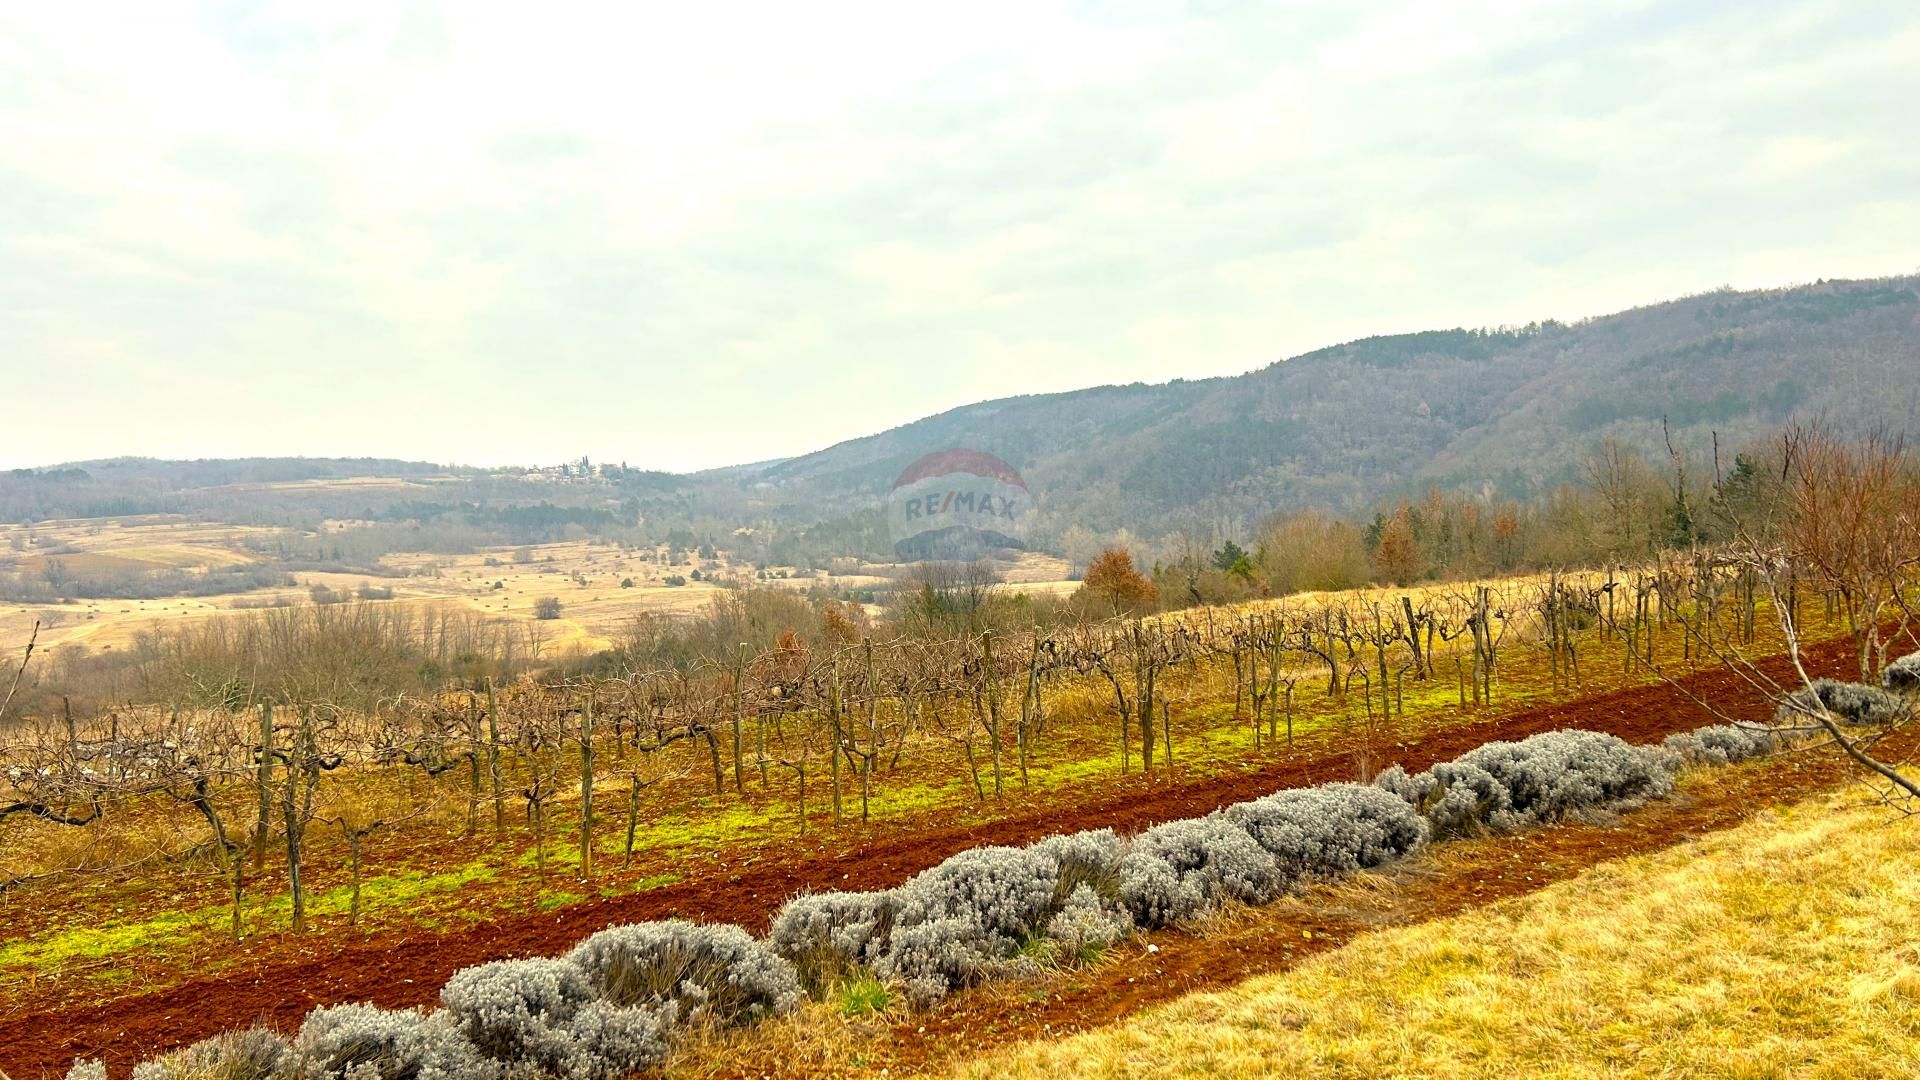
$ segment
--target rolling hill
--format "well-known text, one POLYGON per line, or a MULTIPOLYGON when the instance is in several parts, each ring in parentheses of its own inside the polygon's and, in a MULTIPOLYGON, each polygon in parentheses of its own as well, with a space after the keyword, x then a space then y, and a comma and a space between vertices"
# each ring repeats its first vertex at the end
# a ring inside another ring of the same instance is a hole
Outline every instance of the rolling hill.
POLYGON ((712 481, 744 485, 770 508, 875 505, 901 470, 921 454, 956 445, 997 453, 1021 470, 1040 504, 1035 536, 1055 535, 1075 522, 1097 530, 1125 527, 1154 536, 1184 523, 1247 521, 1279 508, 1316 507, 1351 513, 1433 485, 1528 496, 1577 477, 1581 458, 1605 436, 1663 455, 1663 417, 1679 445, 1703 454, 1715 433, 1728 449, 1791 418, 1818 419, 1848 433, 1879 423, 1910 434, 1920 427, 1920 291, 1919 276, 1742 292, 1723 290, 1582 321, 1489 330, 1447 330, 1369 338, 1314 351, 1236 377, 1105 387, 981 402, 785 461, 708 476, 712 481))
POLYGON ((1716 434, 1725 453, 1790 419, 1819 420, 1848 435, 1877 424, 1908 435, 1920 432, 1920 287, 1919 275, 1741 292, 1721 290, 1568 324, 1548 322, 1514 328, 1441 330, 1367 338, 1310 352, 1239 376, 1111 386, 980 402, 800 456, 680 476, 621 467, 584 486, 556 486, 515 472, 371 459, 252 459, 182 462, 122 459, 0 474, 0 520, 170 512, 246 524, 313 526, 326 518, 417 520, 452 514, 471 519, 547 501, 649 528, 718 535, 738 525, 776 524, 814 557, 887 551, 881 507, 890 485, 915 458, 954 446, 990 451, 1016 466, 1036 497, 1027 535, 1049 547, 1073 524, 1104 532, 1124 527, 1151 538, 1190 524, 1232 532, 1278 510, 1316 508, 1357 515, 1430 486, 1526 497, 1579 477, 1581 460, 1603 438, 1617 439, 1655 458, 1664 454, 1663 420, 1678 445, 1702 457, 1716 434), (385 488, 343 481, 371 476, 393 478, 385 488))

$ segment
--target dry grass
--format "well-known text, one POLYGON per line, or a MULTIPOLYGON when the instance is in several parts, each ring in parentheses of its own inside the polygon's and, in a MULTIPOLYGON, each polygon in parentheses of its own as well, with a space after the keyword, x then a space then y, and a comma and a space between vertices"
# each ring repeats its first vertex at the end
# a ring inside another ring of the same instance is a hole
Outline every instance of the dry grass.
POLYGON ((1603 865, 1575 880, 1459 917, 1373 934, 1280 975, 1250 980, 1233 991, 1195 995, 1116 1028, 1021 1046, 973 1062, 959 1071, 966 1076, 1298 1076, 1302 1077, 1575 1076, 1849 1077, 1913 1075, 1920 1056, 1920 824, 1861 803, 1857 789, 1762 815, 1746 825, 1659 853, 1603 865))
MULTIPOLYGON (((680 566, 667 565, 664 546, 645 553, 585 540, 483 549, 470 554, 394 553, 381 561, 406 577, 376 577, 355 573, 299 572, 296 586, 211 597, 172 597, 142 600, 102 599, 66 604, 0 604, 0 650, 24 644, 35 621, 41 622, 40 646, 80 645, 95 650, 130 647, 140 632, 162 624, 222 617, 239 605, 307 604, 313 585, 349 593, 365 583, 393 590, 395 604, 448 605, 529 626, 546 658, 610 648, 637 615, 687 616, 705 611, 720 587, 690 577, 703 566, 716 576, 800 591, 817 584, 834 589, 886 588, 903 567, 848 561, 830 576, 785 569, 789 576, 757 580, 751 567, 734 564, 724 551, 715 560, 700 560, 692 551, 680 566), (564 604, 559 620, 536 620, 533 605, 542 596, 554 596, 564 604), (516 561, 516 553, 524 549, 531 561, 516 561), (680 586, 666 584, 674 575, 686 581, 680 586)), ((71 570, 97 573, 226 566, 257 561, 243 546, 256 529, 153 517, 39 522, 30 532, 71 570)), ((1032 594, 1071 592, 1079 584, 1065 579, 1070 568, 1064 560, 1030 552, 1002 568, 1012 588, 1032 594)), ((48 559, 32 547, 16 555, 5 545, 9 536, 29 534, 24 527, 0 525, 0 569, 37 574, 48 559)))

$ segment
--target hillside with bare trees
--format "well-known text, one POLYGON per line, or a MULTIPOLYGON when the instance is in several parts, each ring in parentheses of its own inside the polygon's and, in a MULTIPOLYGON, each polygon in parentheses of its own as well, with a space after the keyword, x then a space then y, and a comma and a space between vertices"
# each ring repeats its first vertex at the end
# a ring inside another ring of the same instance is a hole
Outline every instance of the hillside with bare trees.
POLYGON ((1608 438, 1650 457, 1666 457, 1665 437, 1704 462, 1716 436, 1726 450, 1790 420, 1818 420, 1848 435, 1881 423, 1911 435, 1920 400, 1911 372, 1920 369, 1920 278, 1906 277, 1744 292, 1718 291, 1578 322, 1476 330, 1443 330, 1363 339, 1294 357, 1237 377, 1121 386, 983 402, 777 464, 725 472, 771 504, 857 507, 876 501, 906 463, 931 450, 962 444, 994 452, 1018 467, 1037 493, 1040 517, 1033 534, 1053 537, 1073 525, 1156 535, 1193 523, 1251 523, 1277 508, 1321 508, 1353 515, 1390 498, 1419 495, 1430 485, 1515 497, 1537 496, 1581 476, 1583 457, 1608 438))

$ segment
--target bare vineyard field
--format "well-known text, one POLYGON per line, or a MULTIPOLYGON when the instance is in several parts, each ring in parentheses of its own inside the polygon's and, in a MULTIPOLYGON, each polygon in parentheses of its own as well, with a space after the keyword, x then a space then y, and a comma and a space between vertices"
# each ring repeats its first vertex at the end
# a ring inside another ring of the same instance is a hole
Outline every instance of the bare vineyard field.
MULTIPOLYGON (((843 804, 829 812, 818 771, 808 804, 792 771, 775 768, 741 782, 708 773, 706 755, 689 739, 647 754, 606 746, 618 766, 596 768, 592 870, 570 838, 582 791, 549 755, 508 757, 507 788, 546 792, 489 821, 488 805, 468 797, 464 771, 362 766, 337 769, 323 790, 322 816, 364 823, 381 814, 398 820, 363 839, 359 890, 352 889, 346 833, 314 826, 302 868, 311 897, 304 931, 291 931, 285 871, 270 860, 250 870, 248 901, 232 909, 226 875, 206 850, 203 821, 167 801, 130 804, 108 830, 13 823, 10 874, 28 879, 0 902, 0 998, 7 1031, 35 1031, 31 1045, 0 1044, 0 1059, 21 1076, 89 1052, 125 1060, 265 1015, 284 1025, 313 1004, 366 998, 393 1005, 427 1001, 447 971, 486 959, 551 952, 601 925, 638 918, 695 917, 759 926, 786 897, 805 889, 887 886, 962 848, 1105 824, 1129 831, 1285 786, 1363 775, 1395 761, 1415 768, 1492 739, 1575 725, 1648 741, 1711 720, 1696 695, 1763 717, 1765 699, 1703 657, 1688 657, 1682 624, 1650 625, 1637 649, 1652 646, 1683 685, 1669 688, 1604 625, 1569 634, 1586 664, 1577 674, 1533 633, 1511 632, 1487 704, 1469 701, 1464 680, 1447 677, 1462 638, 1376 706, 1366 649, 1353 649, 1338 693, 1319 685, 1310 655, 1273 672, 1288 685, 1288 738, 1279 735, 1275 702, 1248 702, 1246 678, 1219 653, 1167 662, 1158 692, 1173 760, 1149 775, 1116 744, 1107 680, 1094 670, 1059 672, 1047 691, 1047 727, 1034 733, 1017 780, 1009 760, 999 790, 989 795, 981 769, 990 746, 954 733, 937 709, 873 779, 871 804, 862 815, 848 774, 843 804), (227 1003, 183 1019, 179 1003, 196 999, 227 1003), (628 849, 620 822, 635 827, 628 849)), ((503 687, 502 713, 535 732, 534 716, 565 702, 503 687)), ((1845 674, 1852 648, 1845 640, 1815 651, 1821 671, 1845 674)), ((1215 612, 1215 634, 1241 619, 1248 632, 1281 614, 1215 612)), ((477 716, 483 704, 470 695, 425 707, 477 716)), ((223 817, 245 821, 247 793, 236 785, 223 817)), ((1421 596, 1421 605, 1463 601, 1471 589, 1421 596)), ((1372 597, 1345 597, 1349 618, 1374 610, 1372 597)), ((1291 615, 1311 627, 1333 597, 1291 615)), ((1393 666, 1408 671, 1406 641, 1394 645, 1393 666)), ((1505 583, 1515 601, 1538 581, 1505 583)), ((858 646, 834 662, 857 664, 858 646)), ((1768 649, 1762 622, 1753 646, 1768 649)))

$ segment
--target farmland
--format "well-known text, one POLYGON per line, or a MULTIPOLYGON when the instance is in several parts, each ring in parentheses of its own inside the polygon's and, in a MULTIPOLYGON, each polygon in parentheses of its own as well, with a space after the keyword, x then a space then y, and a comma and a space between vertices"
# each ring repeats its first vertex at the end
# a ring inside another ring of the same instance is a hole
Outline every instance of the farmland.
MULTIPOLYGON (((13 1076, 99 1075, 174 1053, 169 1069, 251 1053, 487 1076, 515 1061, 567 1078, 1015 1068, 1024 1041, 1133 1021, 1139 1010, 1275 973, 1388 928, 1444 921, 1867 779, 1891 815, 1920 793, 1898 766, 1914 749, 1913 484, 1898 446, 1792 443, 1763 531, 1728 510, 1723 543, 1668 546, 1631 560, 1482 577, 1463 574, 1278 595, 1236 544, 1139 569, 1128 551, 1107 547, 1070 583, 1064 561, 1040 555, 902 567, 837 558, 821 571, 735 560, 711 542, 638 543, 627 525, 572 536, 580 510, 541 504, 407 524, 337 518, 310 532, 152 520, 37 523, 7 541, 25 641, 10 647, 0 737, 0 1060, 13 1076)), ((1378 525, 1377 563, 1408 563, 1411 513, 1378 525)), ((1310 546, 1359 537, 1310 520, 1290 535, 1310 546)))
MULTIPOLYGON (((895 760, 873 775, 865 814, 857 809, 854 772, 835 779, 831 808, 818 770, 809 805, 793 769, 764 770, 748 757, 739 788, 691 739, 640 754, 641 722, 600 751, 642 760, 594 770, 595 858, 586 863, 569 833, 580 814, 578 771, 547 798, 518 797, 510 821, 464 774, 401 767, 363 751, 327 779, 314 819, 363 825, 381 815, 399 820, 362 840, 360 883, 349 873, 347 832, 313 825, 301 868, 309 893, 295 933, 285 866, 255 861, 240 904, 197 815, 165 801, 131 801, 105 829, 9 823, 17 839, 0 954, 12 1031, 34 1030, 37 1044, 0 1047, 15 1076, 89 1054, 125 1060, 259 1019, 290 1026, 313 1004, 364 999, 395 1007, 425 1003, 453 970, 495 958, 552 952, 609 923, 676 916, 763 927, 784 898, 806 890, 890 885, 962 849, 1081 828, 1133 830, 1281 788, 1364 775, 1393 763, 1415 769, 1489 741, 1576 725, 1646 742, 1713 721, 1717 712, 1764 720, 1767 698, 1690 647, 1685 619, 1648 627, 1634 648, 1685 662, 1621 661, 1624 633, 1599 622, 1568 637, 1586 663, 1578 675, 1549 654, 1540 619, 1519 613, 1521 597, 1542 595, 1539 579, 1504 583, 1515 631, 1487 703, 1470 702, 1463 682, 1443 675, 1462 646, 1427 661, 1433 676, 1406 681, 1408 643, 1394 644, 1398 694, 1376 700, 1365 688, 1366 650, 1334 691, 1314 686, 1309 654, 1285 662, 1273 677, 1288 686, 1287 737, 1280 736, 1276 701, 1255 699, 1235 645, 1163 659, 1164 760, 1147 774, 1138 746, 1117 745, 1098 661, 1047 673, 1046 725, 1022 737, 1024 761, 988 782, 978 716, 931 692, 921 728, 908 734, 906 703, 883 703, 877 747, 898 739, 895 760), (172 1003, 191 998, 220 1003, 183 1017, 172 1003)), ((930 1067, 979 1047, 980 1010, 1011 1009, 1003 992, 979 991, 881 1026, 798 1019, 695 1060, 682 1050, 670 1071, 746 1070, 782 1036, 805 1040, 828 1075, 855 1059, 930 1067)), ((1216 940, 1212 930, 1199 937, 1155 935, 1098 968, 1018 991, 1047 1001, 1041 1024, 1079 1028, 1154 1000, 1114 984, 1146 956, 1171 958, 1216 940)), ((1552 874, 1474 869, 1458 903, 1526 891, 1620 851, 1667 844, 1686 831, 1736 821, 1759 803, 1697 797, 1712 812, 1627 839, 1606 830, 1570 849, 1552 874)), ((1168 621, 1171 638, 1292 619, 1306 627, 1331 610, 1378 611, 1376 597, 1357 593, 1168 621)), ((561 693, 503 686, 496 696, 506 724, 527 732, 577 709, 582 689, 599 700, 600 732, 618 715, 614 685, 585 683, 561 693)), ((1187 980, 1155 980, 1156 995, 1268 969, 1352 935, 1320 919, 1318 945, 1233 950, 1245 964, 1195 963, 1187 980)), ((507 788, 535 791, 566 759, 508 738, 507 788)), ((1811 790, 1845 775, 1831 756, 1766 766, 1794 779, 1781 792, 1811 790)), ((430 713, 484 713, 480 695, 416 704, 413 752, 432 748, 430 713)), ((810 668, 847 666, 847 711, 861 699, 858 644, 803 663, 810 668)), ((1819 673, 1846 674, 1853 650, 1844 638, 1808 654, 1819 673)), ((781 683, 795 658, 756 657, 745 677, 781 683)), ((1031 1030, 1030 1001, 993 1024, 998 1031, 1031 1030)), ((159 724, 161 717, 134 709, 86 724, 159 724)), ((882 663, 923 669, 936 660, 887 647, 882 663)), ((1417 594, 1424 613, 1470 593, 1437 589, 1417 594)), ((225 819, 246 821, 245 784, 234 783, 225 819)), ((1762 620, 1754 626, 1754 654, 1778 651, 1762 620)), ((342 724, 336 737, 363 744, 367 720, 342 724)))
POLYGON ((436 1, 398 5, 127 5, 105 21, 70 5, 13 5, 0 29, 0 742, 0 1080, 834 1080, 841 1077, 1920 1077, 1920 284, 1909 242, 1920 216, 1904 107, 1920 93, 1920 6, 1771 3, 1620 12, 1569 3, 1484 13, 1415 5, 593 5, 551 13, 436 1))
MULTIPOLYGON (((676 555, 668 544, 638 548, 590 538, 489 547, 463 553, 396 552, 364 570, 297 569, 286 572, 286 583, 211 595, 0 603, 0 642, 24 642, 38 622, 42 648, 70 646, 97 652, 130 648, 143 630, 215 619, 231 612, 310 604, 316 587, 346 598, 365 590, 403 608, 448 610, 485 616, 531 636, 529 647, 556 655, 606 650, 638 615, 676 616, 702 610, 724 584, 752 581, 801 591, 816 584, 842 593, 889 585, 902 568, 850 559, 833 571, 737 565, 723 548, 703 559, 697 551, 676 555), (536 619, 535 603, 548 595, 562 602, 557 619, 536 619)), ((112 519, 72 519, 0 526, 0 571, 39 579, 52 565, 74 575, 147 574, 168 569, 205 574, 209 569, 272 565, 262 549, 280 530, 150 516, 112 519)), ((1056 593, 1073 589, 1066 561, 1032 552, 1003 564, 1001 580, 1034 593, 1056 593)), ((356 522, 325 522, 314 538, 351 531, 356 522)), ((281 487, 298 491, 344 485, 309 482, 281 487)), ((357 489, 382 482, 367 477, 357 489)))

